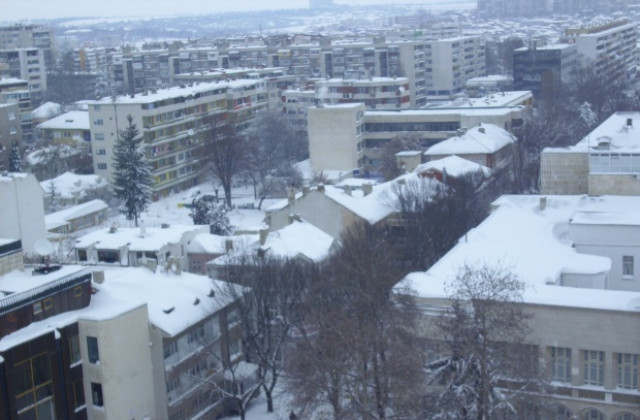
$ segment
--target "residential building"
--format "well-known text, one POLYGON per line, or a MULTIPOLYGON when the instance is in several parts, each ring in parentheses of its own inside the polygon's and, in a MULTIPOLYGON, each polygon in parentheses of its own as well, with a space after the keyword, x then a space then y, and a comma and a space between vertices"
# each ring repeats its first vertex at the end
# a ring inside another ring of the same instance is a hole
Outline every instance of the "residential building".
POLYGON ((89 115, 88 111, 70 111, 41 123, 35 127, 40 133, 39 138, 55 144, 65 144, 84 147, 90 150, 90 140, 91 142, 89 115))
POLYGON ((107 213, 108 205, 102 200, 96 199, 45 215, 45 225, 48 232, 58 235, 63 237, 90 227, 98 226, 105 222, 107 213))
POLYGON ((563 84, 569 83, 572 73, 576 70, 577 58, 577 45, 563 44, 554 44, 541 47, 537 47, 535 43, 530 46, 516 49, 513 54, 513 85, 515 90, 529 90, 538 98, 550 99, 559 94, 563 84))
POLYGON ((350 177, 354 170, 359 171, 364 162, 364 153, 363 134, 365 105, 360 103, 346 104, 309 108, 309 148, 311 169, 316 172, 343 172, 350 177))
POLYGON ((0 103, 13 103, 18 104, 19 112, 19 122, 22 133, 22 140, 26 142, 30 141, 33 137, 33 127, 32 106, 31 93, 28 87, 28 81, 15 78, 0 78, 0 103))
POLYGON ((619 20, 600 25, 569 29, 565 31, 569 41, 576 44, 578 54, 586 61, 587 65, 594 65, 596 73, 605 77, 611 82, 625 82, 635 72, 635 68, 638 63, 637 50, 638 31, 635 24, 627 20, 619 20))
POLYGON ((469 79, 486 75, 485 50, 483 42, 479 36, 460 36, 452 38, 441 39, 427 42, 426 47, 427 64, 426 69, 426 85, 429 101, 437 101, 450 100, 463 91, 466 83, 469 79))
POLYGON ((46 70, 53 70, 54 58, 54 38, 51 29, 39 25, 31 24, 27 25, 23 24, 15 24, 13 25, 0 27, 0 50, 11 50, 21 48, 37 48, 43 50, 46 70))
POLYGON ((90 102, 89 108, 94 172, 113 182, 113 149, 118 137, 118 133, 127 127, 129 114, 142 135, 146 158, 151 167, 153 182, 152 190, 154 199, 189 188, 202 182, 205 167, 201 166, 204 158, 200 152, 206 142, 215 141, 216 123, 235 123, 238 130, 244 129, 257 111, 266 108, 267 96, 264 82, 257 80, 238 80, 224 82, 196 83, 124 96, 109 97, 90 102))
POLYGON ((513 164, 513 149, 516 139, 513 135, 501 128, 492 124, 482 124, 468 130, 460 135, 442 141, 428 148, 424 153, 427 161, 442 159, 451 156, 456 156, 492 169, 503 169, 513 164))
POLYGON ((22 150, 22 130, 19 117, 20 119, 19 105, 15 103, 0 103, 0 171, 8 171, 10 167, 10 162, 13 145, 18 144, 19 149, 22 150))
POLYGON ((191 240, 201 233, 209 233, 209 226, 193 225, 163 225, 159 227, 143 226, 136 228, 113 227, 100 229, 84 235, 74 243, 75 260, 82 264, 99 264, 117 266, 127 266, 136 267, 151 263, 156 266, 168 266, 176 264, 185 269, 189 267, 187 246, 191 240))
POLYGON ((102 176, 92 174, 84 175, 66 172, 56 177, 40 182, 41 187, 45 193, 45 208, 48 208, 51 197, 51 189, 55 190, 57 205, 61 207, 65 207, 82 203, 91 199, 91 197, 106 197, 110 194, 108 182, 102 176))
POLYGON ((24 262, 22 246, 20 240, 4 238, 0 238, 0 276, 1 276, 15 270, 22 270, 24 267, 24 262))
POLYGON ((342 79, 336 79, 320 80, 315 83, 316 96, 317 102, 322 104, 363 103, 367 109, 408 109, 411 103, 411 93, 408 78, 368 77, 357 72, 352 76, 342 79))
POLYGON ((21 240, 22 247, 26 253, 33 253, 36 241, 46 236, 44 220, 43 191, 34 175, 23 173, 0 173, 0 195, 3 203, 0 207, 0 238, 13 238, 21 240))
POLYGON ((545 148, 541 155, 540 188, 542 194, 640 195, 640 143, 636 135, 640 121, 640 112, 616 112, 574 146, 563 148, 545 148))
POLYGON ((523 112, 532 104, 533 96, 529 91, 516 91, 490 95, 472 99, 460 99, 442 106, 423 109, 412 109, 396 111, 372 110, 364 110, 364 124, 361 137, 357 135, 358 112, 355 107, 345 105, 342 109, 329 106, 322 108, 309 108, 309 145, 312 168, 314 172, 324 171, 325 175, 336 168, 343 173, 341 177, 349 176, 345 172, 358 168, 360 175, 378 176, 381 157, 385 145, 398 136, 405 135, 417 136, 423 151, 438 142, 457 135, 460 130, 486 123, 495 125, 510 131, 522 125, 523 112), (334 156, 335 151, 330 145, 335 143, 348 149, 350 153, 355 153, 351 159, 346 159, 344 153, 340 157, 334 156), (324 115, 331 116, 331 121, 318 119, 314 115, 324 115), (361 164, 357 165, 358 159, 362 159, 361 164), (362 142, 360 149, 357 144, 362 142))
POLYGON ((465 94, 473 98, 482 97, 491 94, 501 93, 501 92, 517 90, 529 90, 527 89, 514 89, 513 83, 513 79, 508 76, 502 75, 489 75, 487 76, 483 76, 471 78, 466 81, 465 88, 465 94))
MULTIPOLYGON (((62 418, 76 420, 126 418, 144 419, 197 418, 216 418, 229 414, 233 401, 223 398, 216 388, 248 390, 255 384, 255 366, 243 362, 241 324, 233 300, 219 297, 214 291, 226 286, 210 278, 181 272, 179 265, 169 270, 144 268, 114 269, 94 272, 79 266, 46 267, 51 271, 17 269, 0 276, 0 336, 0 417, 5 418, 62 418), (224 374, 239 364, 247 374, 236 374, 235 383, 224 374)), ((0 267, 5 267, 4 254, 0 256, 0 267)), ((14 247, 18 243, 9 243, 1 248, 14 247)))
POLYGON ((631 332, 640 330, 640 284, 634 262, 640 249, 636 236, 639 199, 635 197, 605 196, 595 197, 581 196, 504 196, 495 202, 493 213, 426 272, 412 273, 406 279, 415 290, 416 302, 422 310, 427 332, 441 312, 450 306, 450 286, 463 266, 504 270, 523 283, 522 299, 524 311, 531 316, 528 322, 530 331, 522 344, 533 350, 534 361, 541 361, 537 371, 553 384, 545 398, 557 418, 604 419, 636 419, 640 417, 640 391, 638 379, 640 372, 640 336, 631 332))
POLYGON ((18 48, 12 49, 0 50, 0 63, 6 63, 9 67, 7 76, 11 78, 19 78, 28 82, 28 87, 32 100, 38 104, 42 101, 44 93, 47 89, 46 67, 45 65, 44 50, 37 48, 18 48))

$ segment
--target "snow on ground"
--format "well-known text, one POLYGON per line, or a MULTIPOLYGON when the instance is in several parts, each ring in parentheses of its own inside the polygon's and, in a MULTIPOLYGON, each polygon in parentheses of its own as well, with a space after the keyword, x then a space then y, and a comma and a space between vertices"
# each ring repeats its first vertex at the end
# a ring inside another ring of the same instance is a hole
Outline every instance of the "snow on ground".
MULTIPOLYGON (((204 183, 187 190, 176 193, 149 204, 147 211, 143 212, 140 219, 147 226, 159 226, 164 223, 186 225, 193 224, 189 208, 183 205, 190 205, 196 196, 206 194, 215 195, 215 189, 212 183, 204 183)), ((239 185, 232 190, 232 204, 236 207, 228 213, 231 224, 239 231, 256 231, 267 227, 264 221, 264 211, 256 209, 258 201, 254 199, 252 187, 239 185), (251 206, 255 208, 242 208, 251 206)), ((133 226, 133 221, 127 221, 123 215, 118 215, 109 220, 108 224, 115 224, 125 227, 133 226)), ((269 207, 272 203, 280 200, 267 199, 262 205, 262 209, 269 207)), ((223 199, 224 195, 221 188, 218 188, 219 197, 223 199)))

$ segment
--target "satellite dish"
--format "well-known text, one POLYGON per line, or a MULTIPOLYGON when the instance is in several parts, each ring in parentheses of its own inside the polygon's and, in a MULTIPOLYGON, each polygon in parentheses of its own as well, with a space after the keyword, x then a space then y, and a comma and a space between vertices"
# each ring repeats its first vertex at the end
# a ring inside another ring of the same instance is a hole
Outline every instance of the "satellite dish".
POLYGON ((195 133, 193 129, 189 129, 187 132, 187 133, 189 136, 193 136, 195 133))
POLYGON ((50 241, 45 238, 41 238, 36 241, 34 245, 34 251, 39 255, 43 257, 45 257, 51 255, 54 251, 54 247, 50 241))

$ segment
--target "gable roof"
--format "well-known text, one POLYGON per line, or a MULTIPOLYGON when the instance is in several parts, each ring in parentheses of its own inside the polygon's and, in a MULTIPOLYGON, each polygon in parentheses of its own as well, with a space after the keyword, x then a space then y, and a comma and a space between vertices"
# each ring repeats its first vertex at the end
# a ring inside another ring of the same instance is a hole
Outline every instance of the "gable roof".
POLYGON ((425 155, 454 155, 477 154, 491 154, 496 152, 508 145, 514 143, 514 137, 507 131, 493 124, 482 124, 468 130, 465 134, 447 139, 432 146, 425 152, 425 155))
POLYGON ((441 173, 445 172, 449 175, 455 177, 463 176, 466 174, 480 172, 485 176, 489 176, 491 173, 491 169, 487 167, 455 155, 453 155, 440 159, 434 160, 418 165, 414 170, 414 172, 419 174, 425 171, 432 170, 436 170, 441 173))
POLYGON ((64 226, 74 219, 92 214, 107 209, 108 205, 104 201, 97 199, 84 203, 80 204, 46 215, 45 216, 45 221, 46 229, 49 230, 64 226))

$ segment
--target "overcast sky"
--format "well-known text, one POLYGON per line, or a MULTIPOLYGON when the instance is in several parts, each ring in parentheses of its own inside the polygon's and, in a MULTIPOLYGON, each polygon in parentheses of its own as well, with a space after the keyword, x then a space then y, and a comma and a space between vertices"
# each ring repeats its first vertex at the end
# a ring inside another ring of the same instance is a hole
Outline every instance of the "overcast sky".
MULTIPOLYGON (((308 0, 0 0, 0 20, 7 21, 21 21, 31 19, 98 16, 102 17, 117 16, 163 16, 179 14, 194 14, 218 12, 257 10, 287 8, 308 8, 308 0)), ((424 4, 427 8, 431 2, 441 4, 447 0, 334 0, 335 4, 358 5, 391 3, 398 2, 424 4)))

